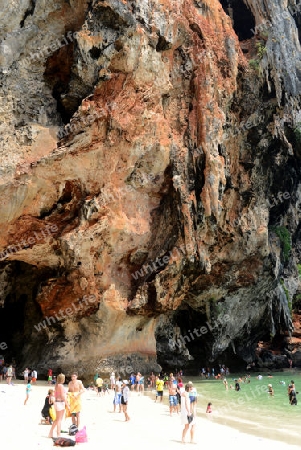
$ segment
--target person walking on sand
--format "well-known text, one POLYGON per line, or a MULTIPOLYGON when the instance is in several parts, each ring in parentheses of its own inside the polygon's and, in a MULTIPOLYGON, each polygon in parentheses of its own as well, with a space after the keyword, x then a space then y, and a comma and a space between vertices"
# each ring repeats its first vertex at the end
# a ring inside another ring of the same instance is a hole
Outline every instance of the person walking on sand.
POLYGON ((7 371, 7 376, 6 381, 7 379, 7 384, 9 384, 10 385, 12 380, 13 372, 12 364, 10 364, 7 371))
POLYGON ((68 385, 68 397, 67 401, 69 405, 70 413, 72 417, 72 423, 79 429, 80 420, 81 404, 81 396, 85 391, 82 381, 77 379, 78 374, 74 371, 71 375, 71 380, 68 385))
POLYGON ((57 380, 55 385, 54 394, 54 405, 56 413, 56 417, 52 424, 48 437, 52 438, 55 427, 57 432, 57 437, 60 437, 61 433, 61 425, 65 411, 67 399, 65 390, 64 386, 65 378, 64 374, 60 373, 57 377, 57 380))
POLYGON ((49 368, 48 370, 47 377, 49 386, 50 385, 52 384, 52 378, 53 372, 51 368, 49 368))
POLYGON ((193 389, 193 388, 194 387, 187 383, 185 386, 185 390, 181 392, 181 422, 184 427, 182 433, 182 443, 185 443, 185 438, 187 433, 190 427, 190 442, 194 444, 194 439, 195 417, 191 412, 191 407, 189 397, 189 391, 193 389))
POLYGON ((121 407, 123 412, 125 416, 125 421, 129 421, 130 419, 130 418, 127 411, 128 402, 129 394, 128 380, 123 380, 123 382, 121 392, 121 407))
POLYGON ((187 384, 189 385, 189 392, 190 410, 191 414, 193 414, 195 418, 196 416, 197 398, 197 391, 192 382, 190 380, 187 384))
POLYGON ((121 390, 123 382, 122 384, 122 378, 119 378, 119 380, 115 382, 115 393, 113 401, 113 411, 115 414, 116 410, 116 405, 119 405, 119 414, 121 411, 121 394, 122 396, 121 390))
POLYGON ((103 383, 103 379, 99 376, 96 381, 97 391, 97 396, 101 396, 102 395, 103 383))
POLYGON ((25 369, 23 372, 24 379, 24 383, 28 383, 29 370, 30 369, 26 368, 25 369))
POLYGON ((178 408, 177 389, 177 385, 176 385, 171 381, 169 384, 169 399, 170 415, 171 417, 173 412, 178 413, 178 408))
POLYGON ((26 397, 24 401, 24 405, 26 405, 29 398, 29 396, 31 392, 32 388, 31 384, 31 380, 30 380, 27 385, 26 388, 26 397))
POLYGON ((110 376, 110 389, 113 390, 114 390, 115 386, 116 379, 115 376, 115 372, 112 372, 110 376))
POLYGON ((163 377, 157 377, 156 382, 156 395, 155 402, 157 401, 157 397, 160 397, 160 401, 161 403, 163 399, 164 381, 162 378, 163 377))

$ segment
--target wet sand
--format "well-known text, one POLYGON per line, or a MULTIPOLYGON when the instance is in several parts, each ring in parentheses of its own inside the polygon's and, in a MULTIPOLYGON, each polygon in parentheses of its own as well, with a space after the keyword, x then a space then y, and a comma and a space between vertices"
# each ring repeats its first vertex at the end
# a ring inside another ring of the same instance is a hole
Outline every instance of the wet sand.
MULTIPOLYGON (((98 450, 104 446, 120 450, 132 450, 138 448, 157 450, 169 450, 183 448, 181 441, 182 427, 180 421, 180 414, 170 417, 167 404, 154 403, 154 395, 150 394, 139 397, 136 392, 131 393, 128 409, 131 420, 125 423, 123 413, 113 413, 113 393, 107 394, 102 397, 97 397, 95 392, 87 389, 82 398, 83 408, 80 428, 86 424, 89 443, 77 444, 88 450, 93 449, 98 450)), ((22 405, 25 398, 25 384, 18 380, 14 386, 7 386, 3 381, 0 385, 0 400, 1 446, 7 450, 16 450, 20 448, 26 448, 43 450, 53 448, 53 441, 47 437, 51 426, 40 424, 41 416, 40 412, 43 406, 49 387, 46 382, 39 382, 33 386, 31 394, 26 406, 22 405)), ((244 432, 244 426, 242 422, 240 431, 236 429, 217 423, 213 412, 213 416, 202 414, 197 418, 195 436, 196 446, 188 443, 183 447, 219 449, 222 445, 232 450, 252 449, 261 450, 269 448, 276 450, 286 450, 301 449, 301 447, 278 441, 262 438, 244 432)), ((71 423, 71 418, 63 421, 62 430, 67 430, 71 423)), ((62 433, 67 438, 69 434, 62 433)), ((166 390, 164 394, 167 399, 166 390)))

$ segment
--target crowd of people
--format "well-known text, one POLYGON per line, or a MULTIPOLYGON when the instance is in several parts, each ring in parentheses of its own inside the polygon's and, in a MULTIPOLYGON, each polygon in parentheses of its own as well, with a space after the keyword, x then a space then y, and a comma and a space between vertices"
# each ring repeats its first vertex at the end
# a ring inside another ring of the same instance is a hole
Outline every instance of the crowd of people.
MULTIPOLYGON (((115 372, 111 372, 108 378, 103 378, 97 371, 94 376, 93 382, 85 388, 81 380, 79 380, 76 372, 72 373, 67 389, 64 385, 65 381, 65 374, 59 373, 55 376, 52 369, 48 369, 47 376, 47 384, 53 386, 48 391, 41 411, 42 423, 50 425, 49 438, 53 437, 55 432, 58 438, 61 434, 61 425, 64 417, 71 418, 73 426, 78 430, 80 425, 80 416, 82 404, 81 399, 82 394, 88 389, 94 389, 98 398, 113 393, 113 412, 123 413, 125 421, 129 421, 128 404, 131 392, 135 392, 139 395, 143 395, 145 389, 155 393, 154 402, 163 403, 163 397, 168 397, 169 416, 180 414, 182 429, 182 442, 185 442, 188 431, 190 432, 190 441, 194 443, 194 429, 196 422, 198 394, 196 389, 191 381, 184 383, 182 370, 167 374, 166 372, 157 374, 153 372, 148 376, 144 377, 139 371, 129 375, 128 379, 124 379, 115 372)), ((220 366, 217 372, 209 368, 202 368, 200 372, 201 379, 213 377, 217 380, 221 379, 226 390, 231 389, 240 392, 242 383, 250 383, 250 374, 233 379, 234 383, 229 385, 226 377, 230 372, 226 366, 220 366)), ((32 386, 37 380, 37 371, 26 367, 22 373, 26 387, 26 394, 24 405, 29 401, 32 390, 32 386)), ((295 384, 292 379, 288 386, 287 394, 291 405, 297 405, 297 393, 295 384)), ((12 364, 9 364, 5 373, 6 383, 11 384, 14 374, 12 364)), ((270 396, 274 396, 274 386, 269 382, 267 392, 270 396)), ((211 414, 213 410, 211 401, 207 405, 206 413, 211 414)), ((262 380, 262 375, 258 374, 257 379, 262 380)), ((267 378, 274 378, 270 373, 267 378)), ((279 384, 286 384, 283 380, 279 384)))

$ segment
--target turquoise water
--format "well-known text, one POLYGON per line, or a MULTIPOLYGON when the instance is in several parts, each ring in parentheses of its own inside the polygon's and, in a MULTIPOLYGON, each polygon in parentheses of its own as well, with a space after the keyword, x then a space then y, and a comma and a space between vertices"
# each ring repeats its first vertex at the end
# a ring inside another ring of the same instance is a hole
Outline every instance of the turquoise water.
MULTIPOLYGON (((300 429, 301 421, 301 374, 293 370, 279 373, 273 373, 271 379, 264 373, 261 381, 256 378, 257 374, 251 374, 250 383, 240 383, 241 390, 238 392, 233 389, 226 390, 221 380, 203 380, 199 377, 190 377, 197 389, 199 395, 198 406, 198 415, 205 415, 207 403, 211 401, 213 411, 212 420, 238 429, 243 432, 249 433, 272 439, 280 440, 297 445, 301 445, 301 434, 300 429), (292 379, 295 381, 296 391, 300 393, 297 397, 298 403, 297 407, 289 404, 287 392, 288 385, 292 379), (267 392, 267 384, 272 384, 274 391, 274 396, 270 396, 267 392), (285 380, 285 385, 278 383, 285 380)), ((231 374, 227 376, 228 386, 235 385, 234 379, 240 376, 231 374)), ((184 381, 187 382, 187 376, 184 381)))

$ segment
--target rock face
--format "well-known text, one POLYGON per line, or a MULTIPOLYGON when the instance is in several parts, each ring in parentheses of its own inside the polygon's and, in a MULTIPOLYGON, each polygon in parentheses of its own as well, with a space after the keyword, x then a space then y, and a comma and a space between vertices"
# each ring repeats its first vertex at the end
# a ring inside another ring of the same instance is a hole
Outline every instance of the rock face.
POLYGON ((1 138, 0 273, 1 304, 0 341, 7 343, 6 358, 15 358, 20 366, 36 366, 41 373, 50 367, 68 372, 74 368, 87 377, 97 370, 105 373, 113 369, 125 374, 135 371, 159 371, 160 367, 196 371, 205 365, 227 364, 238 369, 255 360, 260 367, 288 367, 287 358, 300 365, 300 351, 293 344, 292 308, 298 305, 300 290, 298 266, 300 259, 300 203, 301 114, 300 109, 301 58, 299 36, 301 20, 301 7, 283 0, 162 0, 43 1, 13 0, 0 15, 1 138), (258 342, 268 343, 269 356, 280 352, 280 357, 263 357, 258 342))

